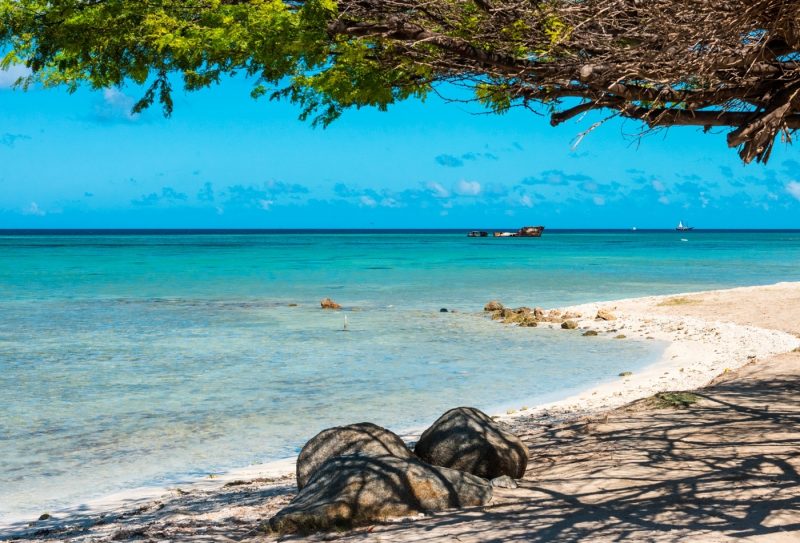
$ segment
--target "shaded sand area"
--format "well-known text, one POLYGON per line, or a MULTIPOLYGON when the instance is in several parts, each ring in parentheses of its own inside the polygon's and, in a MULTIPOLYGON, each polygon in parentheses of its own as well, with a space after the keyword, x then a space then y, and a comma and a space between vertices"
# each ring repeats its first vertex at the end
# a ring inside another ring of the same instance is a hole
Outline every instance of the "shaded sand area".
MULTIPOLYGON (((787 284, 611 302, 568 308, 581 314, 579 329, 563 332, 579 334, 590 328, 602 335, 667 339, 672 342, 663 360, 637 375, 628 376, 555 404, 499 417, 530 446, 531 458, 524 478, 516 489, 496 489, 492 502, 484 507, 387 522, 342 533, 283 537, 284 541, 622 541, 800 541, 800 352, 791 352, 800 345, 800 284, 787 284), (595 321, 598 308, 615 313, 614 321, 595 321), (652 396, 653 392, 695 389, 692 394, 652 396)), ((277 538, 260 531, 261 524, 291 500, 295 491, 293 476, 250 480, 241 473, 242 481, 217 481, 173 490, 154 499, 125 500, 101 513, 90 510, 19 525, 1 532, 21 540, 96 541, 273 541, 277 538)))

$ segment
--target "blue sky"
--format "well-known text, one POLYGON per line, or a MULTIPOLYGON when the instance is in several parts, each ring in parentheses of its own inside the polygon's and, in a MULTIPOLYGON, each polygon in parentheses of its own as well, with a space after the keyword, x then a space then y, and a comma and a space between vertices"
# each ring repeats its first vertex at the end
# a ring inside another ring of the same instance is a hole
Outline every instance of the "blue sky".
POLYGON ((19 91, 8 88, 18 74, 0 72, 0 228, 383 228, 485 228, 543 224, 551 228, 671 228, 681 219, 699 227, 800 228, 800 148, 778 143, 769 165, 742 165, 734 151, 726 147, 724 130, 706 135, 696 128, 676 128, 637 140, 637 123, 612 121, 593 131, 573 150, 573 139, 602 115, 551 128, 547 119, 519 109, 502 116, 477 114, 477 109, 431 99, 401 103, 386 113, 371 110, 351 111, 325 130, 297 120, 298 110, 290 104, 250 99, 248 81, 232 78, 215 88, 193 93, 177 92, 174 117, 165 120, 157 108, 137 116, 129 114, 139 89, 81 90, 71 96, 60 89, 19 91))

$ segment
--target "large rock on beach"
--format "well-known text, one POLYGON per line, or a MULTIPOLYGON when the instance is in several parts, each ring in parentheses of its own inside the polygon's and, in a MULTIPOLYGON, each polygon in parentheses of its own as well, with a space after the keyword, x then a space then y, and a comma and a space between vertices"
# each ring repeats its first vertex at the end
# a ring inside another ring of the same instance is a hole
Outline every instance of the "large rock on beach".
POLYGON ((347 528, 383 520, 392 517, 400 517, 449 509, 483 505, 492 499, 492 486, 487 480, 451 469, 431 466, 413 458, 402 458, 388 455, 375 457, 361 456, 338 456, 325 462, 288 506, 276 514, 269 522, 270 529, 280 533, 309 532, 339 528, 347 528))
POLYGON ((489 312, 500 311, 504 309, 504 308, 503 304, 498 301, 494 300, 489 302, 484 306, 484 311, 489 312))
POLYGON ((391 431, 371 423, 363 422, 323 430, 305 444, 300 453, 296 465, 296 476, 298 488, 302 489, 317 470, 330 458, 348 455, 373 456, 395 456, 399 458, 410 458, 414 455, 406 446, 402 439, 391 431))
POLYGON ((320 301, 321 308, 324 309, 341 309, 341 305, 337 303, 330 298, 325 298, 320 301))
POLYGON ((529 451, 526 445, 516 436, 504 430, 487 415, 479 410, 468 407, 459 407, 446 412, 423 433, 415 447, 415 452, 418 457, 431 464, 467 472, 487 479, 491 479, 505 475, 518 479, 523 477, 527 464, 529 451))

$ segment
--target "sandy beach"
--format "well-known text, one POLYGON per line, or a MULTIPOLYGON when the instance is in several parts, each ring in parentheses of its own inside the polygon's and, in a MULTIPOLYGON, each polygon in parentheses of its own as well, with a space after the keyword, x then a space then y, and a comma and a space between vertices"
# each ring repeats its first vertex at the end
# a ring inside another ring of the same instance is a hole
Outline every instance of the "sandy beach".
MULTIPOLYGON (((562 332, 577 335, 593 330, 616 341, 639 340, 669 342, 662 359, 647 368, 552 404, 519 408, 497 416, 527 442, 532 459, 519 488, 498 491, 490 505, 476 509, 394 521, 346 533, 309 536, 308 540, 379 541, 600 541, 618 540, 665 541, 800 541, 800 408, 795 396, 800 389, 800 283, 779 283, 774 285, 600 302, 558 309, 579 314, 578 329, 562 332), (681 410, 647 400, 658 392, 695 390, 695 403, 681 410), (596 320, 599 309, 613 314, 613 320, 596 320)), ((108 541, 212 541, 271 540, 259 526, 294 497, 293 460, 242 469, 222 476, 169 488, 123 493, 39 520, 16 520, 0 528, 3 537, 11 540, 108 541)), ((487 327, 504 325, 487 321, 487 327)))

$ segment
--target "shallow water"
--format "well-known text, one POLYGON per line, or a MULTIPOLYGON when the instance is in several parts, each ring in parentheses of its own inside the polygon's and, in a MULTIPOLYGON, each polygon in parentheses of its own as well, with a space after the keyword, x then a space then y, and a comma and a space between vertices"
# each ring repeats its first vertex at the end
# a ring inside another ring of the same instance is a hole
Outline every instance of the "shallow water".
POLYGON ((581 337, 578 333, 506 327, 487 321, 479 312, 486 300, 496 297, 512 305, 562 305, 593 300, 800 279, 800 234, 627 234, 547 234, 541 239, 468 239, 461 233, 436 234, 280 235, 0 236, 0 441, 0 516, 39 513, 126 488, 177 480, 292 455, 315 432, 330 425, 367 420, 399 430, 428 423, 450 406, 468 404, 490 410, 550 399, 639 368, 658 358, 662 345, 581 337), (318 300, 328 295, 346 306, 343 312, 320 311, 318 300), (459 310, 455 313, 439 313, 441 307, 459 310), (344 315, 348 317, 348 331, 342 331, 344 315))

